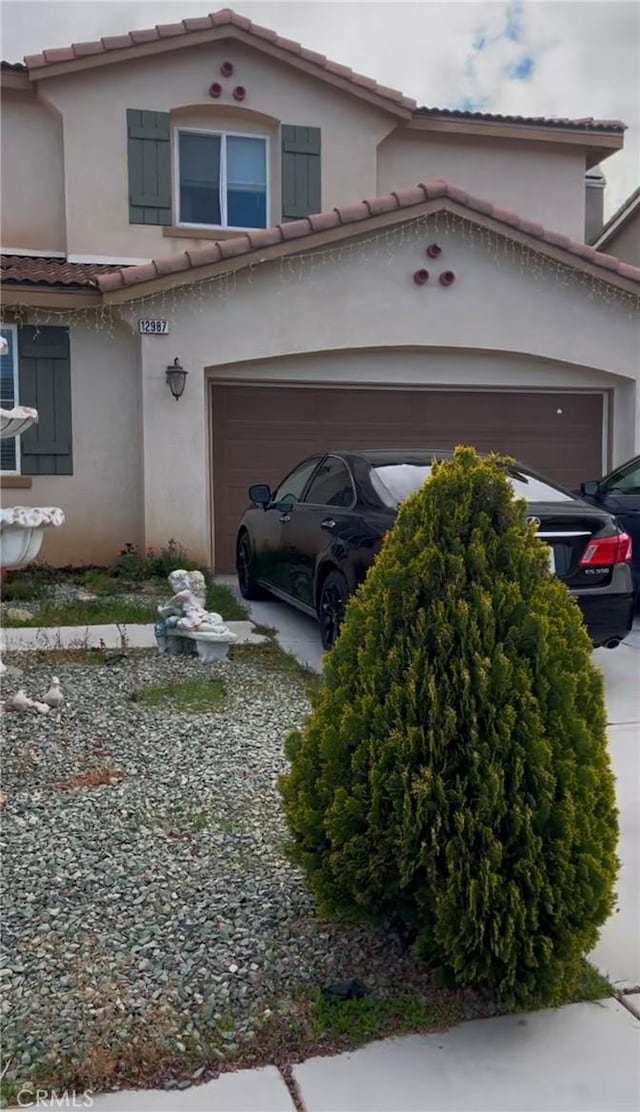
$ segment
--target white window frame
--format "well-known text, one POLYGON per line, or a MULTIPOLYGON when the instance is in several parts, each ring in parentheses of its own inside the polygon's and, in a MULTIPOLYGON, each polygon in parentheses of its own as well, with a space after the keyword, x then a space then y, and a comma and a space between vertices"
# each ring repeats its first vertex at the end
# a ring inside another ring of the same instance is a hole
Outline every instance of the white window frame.
MULTIPOLYGON (((20 404, 19 393, 18 352, 18 332, 17 325, 13 324, 2 324, 1 327, 2 332, 11 332, 13 336, 12 348, 13 360, 14 408, 20 404)), ((15 444, 15 469, 11 470, 2 469, 1 474, 6 475, 21 475, 21 439, 19 435, 14 438, 15 444)))
POLYGON ((241 232, 252 232, 260 229, 236 226, 227 224, 227 153, 226 142, 227 138, 239 138, 258 139, 263 142, 265 151, 266 215, 265 228, 269 227, 270 201, 270 137, 264 134, 192 128, 178 126, 174 128, 173 137, 174 218, 175 226, 183 228, 211 229, 216 228, 241 232), (187 222, 180 219, 180 169, 179 138, 181 134, 196 134, 221 138, 220 159, 220 178, 219 195, 221 218, 221 224, 204 224, 187 222))

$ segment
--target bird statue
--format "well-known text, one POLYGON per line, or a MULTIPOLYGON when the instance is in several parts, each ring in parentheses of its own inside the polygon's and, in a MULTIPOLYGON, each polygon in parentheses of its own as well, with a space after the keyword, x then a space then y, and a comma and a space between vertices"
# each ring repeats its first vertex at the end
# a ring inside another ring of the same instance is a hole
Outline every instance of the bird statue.
POLYGON ((64 696, 60 687, 60 682, 58 678, 54 676, 52 679, 50 688, 43 697, 43 702, 53 709, 59 710, 62 706, 64 702, 64 696))
POLYGON ((38 713, 38 714, 43 715, 48 714, 52 708, 49 704, 35 700, 30 700, 30 708, 38 713))
POLYGON ((32 701, 27 696, 24 689, 19 689, 11 698, 7 703, 7 707, 13 710, 20 711, 26 711, 31 709, 32 701))

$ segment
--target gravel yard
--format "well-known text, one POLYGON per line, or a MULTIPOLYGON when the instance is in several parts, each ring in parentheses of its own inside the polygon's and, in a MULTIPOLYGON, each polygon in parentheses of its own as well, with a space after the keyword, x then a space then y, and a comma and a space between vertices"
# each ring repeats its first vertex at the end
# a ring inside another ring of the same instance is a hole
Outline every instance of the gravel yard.
MULTIPOLYGON (((203 715, 147 704, 138 697, 142 689, 204 674, 198 661, 136 652, 111 668, 101 663, 47 663, 44 657, 5 658, 25 669, 21 684, 32 697, 46 692, 55 669, 67 700, 60 719, 3 712, 3 899, 1 964, 4 1060, 9 1081, 40 1077, 100 1087, 155 1079, 173 1087, 237 1060, 278 1016, 291 1031, 289 1008, 308 990, 336 978, 359 976, 377 993, 427 989, 426 977, 392 935, 319 923, 301 874, 284 857, 286 833, 276 782, 284 767, 283 740, 308 712, 307 679, 272 647, 239 650, 208 673, 225 684, 221 706, 203 715)), ((482 1007, 465 994, 465 1014, 482 1007)), ((446 994, 448 1005, 460 1012, 457 994, 446 994)), ((430 1003, 439 996, 429 986, 430 1003)))

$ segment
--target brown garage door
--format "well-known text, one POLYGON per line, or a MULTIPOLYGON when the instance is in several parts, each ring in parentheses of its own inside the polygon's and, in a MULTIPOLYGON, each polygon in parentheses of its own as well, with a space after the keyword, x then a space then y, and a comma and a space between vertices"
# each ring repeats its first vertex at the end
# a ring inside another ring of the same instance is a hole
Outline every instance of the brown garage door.
POLYGON ((602 473, 603 396, 598 394, 580 394, 340 388, 212 384, 212 432, 216 571, 233 571, 237 525, 247 504, 247 488, 254 482, 265 482, 274 487, 296 463, 318 450, 409 447, 450 448, 464 442, 484 451, 499 450, 519 458, 572 488, 584 479, 602 473))

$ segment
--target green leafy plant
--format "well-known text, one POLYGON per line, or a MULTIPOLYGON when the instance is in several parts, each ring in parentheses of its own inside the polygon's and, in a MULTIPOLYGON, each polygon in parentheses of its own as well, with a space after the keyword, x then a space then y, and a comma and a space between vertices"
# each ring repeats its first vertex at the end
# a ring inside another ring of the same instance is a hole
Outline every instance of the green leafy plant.
POLYGON ((7 602, 18 602, 35 600, 42 597, 55 582, 58 573, 56 569, 44 563, 36 562, 23 569, 6 572, 2 580, 2 601, 7 602))
POLYGON ((591 662, 591 645, 578 607, 563 584, 549 573, 546 548, 525 521, 525 504, 514 499, 504 461, 460 447, 452 460, 434 465, 431 479, 405 502, 363 586, 349 603, 342 632, 328 659, 307 727, 287 740, 291 768, 281 781, 294 859, 304 867, 323 913, 352 921, 393 922, 415 940, 420 954, 448 982, 481 988, 506 1005, 562 1000, 583 975, 583 956, 590 951, 614 903, 617 827, 613 777, 607 753, 602 677, 591 662))
POLYGON ((165 580, 172 571, 179 569, 202 571, 206 578, 211 574, 205 566, 191 558, 186 550, 172 538, 158 553, 151 547, 144 554, 139 552, 137 546, 127 542, 121 550, 118 558, 110 570, 111 575, 137 581, 141 581, 156 578, 165 580))
POLYGON ((117 559, 108 571, 110 575, 116 577, 120 577, 134 581, 143 581, 147 576, 147 566, 146 557, 140 554, 137 547, 133 544, 129 543, 125 543, 121 550, 117 559))
POLYGON ((117 587, 113 579, 106 571, 97 569, 90 569, 83 572, 79 579, 80 584, 89 592, 98 595, 107 595, 112 594, 117 587))

